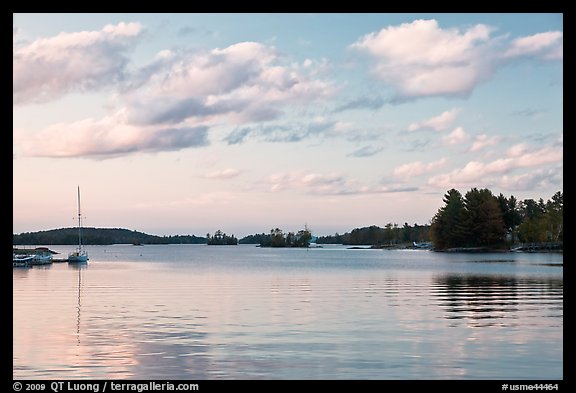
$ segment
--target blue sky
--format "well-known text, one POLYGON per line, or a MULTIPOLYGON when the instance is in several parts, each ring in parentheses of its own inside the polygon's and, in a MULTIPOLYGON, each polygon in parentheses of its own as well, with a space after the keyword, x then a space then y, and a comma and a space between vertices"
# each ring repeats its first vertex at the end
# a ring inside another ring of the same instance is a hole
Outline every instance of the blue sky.
POLYGON ((277 227, 295 232, 306 224, 317 234, 343 233, 357 227, 392 223, 427 224, 442 204, 442 197, 448 189, 489 188, 494 194, 546 200, 563 187, 563 14, 83 14, 13 14, 13 229, 15 233, 74 226, 76 186, 80 185, 86 226, 123 227, 155 234, 204 234, 218 229, 241 236, 277 227))

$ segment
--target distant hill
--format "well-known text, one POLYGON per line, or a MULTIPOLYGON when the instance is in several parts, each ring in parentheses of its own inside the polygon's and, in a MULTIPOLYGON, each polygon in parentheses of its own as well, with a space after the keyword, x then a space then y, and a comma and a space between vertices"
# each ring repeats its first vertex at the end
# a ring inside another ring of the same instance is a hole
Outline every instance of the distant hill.
MULTIPOLYGON (((141 232, 120 228, 93 228, 87 227, 82 229, 82 244, 87 245, 133 244, 206 244, 206 238, 192 235, 159 236, 146 234, 141 232)), ((13 235, 13 245, 72 245, 78 243, 78 228, 63 228, 34 232, 27 232, 13 235)))

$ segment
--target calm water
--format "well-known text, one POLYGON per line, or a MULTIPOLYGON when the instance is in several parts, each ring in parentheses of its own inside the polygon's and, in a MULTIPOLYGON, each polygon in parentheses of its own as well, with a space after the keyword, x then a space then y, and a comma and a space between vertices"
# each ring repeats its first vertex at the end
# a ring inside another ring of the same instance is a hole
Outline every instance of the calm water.
MULTIPOLYGON (((145 246, 118 245, 89 247, 90 263, 81 269, 62 262, 45 267, 13 268, 13 379, 443 379, 563 379, 563 256, 559 254, 451 254, 416 251, 349 250, 341 246, 329 246, 319 249, 262 249, 252 246, 215 246, 195 245, 145 246)), ((65 255, 73 246, 50 246, 65 255)))

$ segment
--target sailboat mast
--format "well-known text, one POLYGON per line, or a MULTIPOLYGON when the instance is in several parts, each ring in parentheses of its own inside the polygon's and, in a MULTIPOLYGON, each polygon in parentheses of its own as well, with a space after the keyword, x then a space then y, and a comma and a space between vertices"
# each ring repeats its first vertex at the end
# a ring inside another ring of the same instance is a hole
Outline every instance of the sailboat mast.
POLYGON ((80 200, 80 194, 79 185, 78 187, 78 192, 77 190, 78 196, 78 202, 77 200, 78 206, 78 250, 80 253, 81 249, 81 219, 80 200))

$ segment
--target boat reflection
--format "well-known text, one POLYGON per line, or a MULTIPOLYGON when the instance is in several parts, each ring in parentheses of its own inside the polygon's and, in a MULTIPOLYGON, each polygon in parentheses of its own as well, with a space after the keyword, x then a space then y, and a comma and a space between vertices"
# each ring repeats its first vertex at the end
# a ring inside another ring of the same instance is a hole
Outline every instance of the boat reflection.
POLYGON ((69 268, 74 270, 78 270, 78 284, 77 289, 78 287, 77 298, 77 315, 76 332, 77 344, 80 345, 81 341, 80 339, 81 335, 80 329, 81 323, 81 317, 82 295, 82 271, 88 266, 81 264, 69 264, 69 268))

